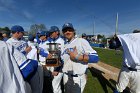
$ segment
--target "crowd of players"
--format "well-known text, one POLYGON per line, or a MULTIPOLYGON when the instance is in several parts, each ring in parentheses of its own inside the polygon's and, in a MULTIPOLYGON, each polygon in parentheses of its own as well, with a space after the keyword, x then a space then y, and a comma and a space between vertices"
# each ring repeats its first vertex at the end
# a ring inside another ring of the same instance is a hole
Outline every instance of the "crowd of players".
POLYGON ((4 78, 1 78, 5 81, 7 77, 10 81, 4 82, 0 81, 0 86, 3 87, 0 92, 3 93, 49 93, 50 90, 53 93, 82 93, 84 89, 87 79, 87 73, 88 63, 97 63, 99 59, 98 60, 98 55, 96 51, 94 50, 93 49, 85 39, 76 37, 76 32, 72 24, 71 23, 67 23, 63 25, 62 29, 63 37, 60 36, 60 31, 58 27, 56 26, 51 26, 49 30, 50 31, 37 31, 36 36, 30 35, 29 34, 28 42, 24 41, 23 37, 24 33, 24 29, 22 26, 16 25, 11 27, 11 32, 12 34, 10 38, 3 38, 1 33, 1 39, 0 44, 2 44, 0 48, 2 58, 5 54, 5 52, 10 51, 5 57, 9 60, 3 60, 0 61, 1 63, 5 61, 7 61, 7 64, 12 64, 10 68, 5 70, 3 74, 4 65, 1 69, 1 76, 3 75, 4 78), (52 54, 48 52, 48 44, 51 43, 59 43, 59 46, 61 57, 60 63, 62 64, 57 67, 53 67, 45 66, 46 57, 47 58, 51 58, 52 54), (6 72, 10 70, 11 68, 11 70, 10 74, 6 73, 6 72), (63 91, 61 87, 61 82, 63 82, 62 84, 64 88, 63 87, 63 91), (8 91, 5 87, 8 87, 9 89, 8 91), (4 46, 8 48, 5 50, 4 46), (15 71, 15 68, 19 70, 15 71), (5 78, 5 74, 6 75, 8 76, 5 78), (4 51, 3 55, 2 51, 4 51), (16 63, 16 67, 14 66, 16 63))
MULTIPOLYGON (((1 56, 0 63, 0 93, 64 93, 83 93, 87 80, 87 71, 89 63, 98 63, 99 59, 97 52, 91 47, 89 43, 84 37, 80 38, 76 36, 76 31, 71 23, 65 23, 62 27, 63 38, 60 35, 60 29, 56 26, 51 26, 49 31, 38 31, 35 36, 29 34, 28 43, 23 39, 24 31, 24 27, 17 25, 11 27, 11 31, 12 35, 9 39, 0 33, 0 58, 1 56), (55 43, 59 44, 60 57, 61 59, 60 61, 61 65, 54 67, 45 65, 46 58, 52 58, 53 54, 49 53, 49 43, 55 43), (61 89, 61 83, 64 86, 61 89)), ((140 82, 139 77, 140 79, 140 53, 138 50, 140 47, 138 44, 140 43, 140 33, 133 33, 131 34, 118 35, 117 37, 119 41, 119 46, 123 45, 122 46, 124 51, 124 58, 122 66, 116 87, 117 90, 114 90, 114 93, 122 92, 127 86, 130 82, 130 91, 133 93, 140 93, 140 88, 139 86, 140 82)))

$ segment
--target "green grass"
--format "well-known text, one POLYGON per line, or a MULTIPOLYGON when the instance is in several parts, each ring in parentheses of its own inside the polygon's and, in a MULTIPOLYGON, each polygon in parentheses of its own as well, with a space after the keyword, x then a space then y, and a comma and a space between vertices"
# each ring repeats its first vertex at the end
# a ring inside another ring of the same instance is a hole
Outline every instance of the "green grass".
MULTIPOLYGON (((103 77, 101 73, 97 74, 98 73, 94 72, 95 68, 93 71, 89 71, 88 76, 88 78, 86 86, 84 90, 84 93, 113 93, 112 86, 115 88, 115 81, 113 82, 107 80, 103 77), (108 92, 105 92, 105 88, 106 90, 108 92), (103 88, 104 86, 104 90, 103 88)), ((122 51, 117 51, 117 52, 114 50, 99 48, 94 48, 97 52, 99 56, 100 60, 100 61, 113 66, 119 68, 121 68, 122 60, 122 51)))
MULTIPOLYGON (((104 78, 101 76, 92 76, 91 72, 89 70, 87 83, 84 90, 84 93, 109 93, 113 93, 113 91, 110 87, 109 85, 113 86, 114 88, 115 86, 115 84, 111 83, 113 82, 108 81, 104 78), (100 82, 103 82, 104 85, 102 86, 100 82), (103 86, 107 91, 107 92, 104 91, 103 86)), ((98 73, 93 73, 96 74, 98 73)))
POLYGON ((124 52, 120 51, 117 51, 108 49, 98 48, 94 48, 97 52, 99 56, 100 61, 113 66, 119 68, 121 68, 122 60, 122 53, 124 52))

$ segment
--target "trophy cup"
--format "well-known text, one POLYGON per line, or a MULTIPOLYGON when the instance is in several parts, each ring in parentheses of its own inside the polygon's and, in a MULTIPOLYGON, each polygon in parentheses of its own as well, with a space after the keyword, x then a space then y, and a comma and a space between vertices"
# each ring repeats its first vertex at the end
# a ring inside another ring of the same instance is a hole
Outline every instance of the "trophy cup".
POLYGON ((60 43, 59 45, 59 43, 48 43, 47 45, 49 46, 48 50, 51 55, 52 53, 52 57, 50 58, 46 58, 46 66, 51 66, 55 67, 60 66, 60 58, 61 52, 59 48, 60 43))

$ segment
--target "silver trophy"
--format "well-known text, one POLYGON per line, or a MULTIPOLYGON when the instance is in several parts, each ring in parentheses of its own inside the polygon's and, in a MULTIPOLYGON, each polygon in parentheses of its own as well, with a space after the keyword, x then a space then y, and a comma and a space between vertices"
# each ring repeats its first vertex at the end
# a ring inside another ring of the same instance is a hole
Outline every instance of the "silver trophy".
POLYGON ((56 67, 60 65, 60 57, 61 53, 59 45, 61 44, 57 43, 48 43, 47 45, 49 46, 48 50, 51 55, 52 53, 52 57, 50 58, 46 58, 46 66, 52 66, 56 67))

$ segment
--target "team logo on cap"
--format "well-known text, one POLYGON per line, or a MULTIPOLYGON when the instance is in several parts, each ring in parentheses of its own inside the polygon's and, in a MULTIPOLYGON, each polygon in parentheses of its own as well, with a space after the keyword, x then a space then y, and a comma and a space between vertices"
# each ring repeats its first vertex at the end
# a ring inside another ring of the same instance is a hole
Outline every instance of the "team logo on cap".
POLYGON ((66 25, 67 26, 69 26, 68 22, 66 25))

